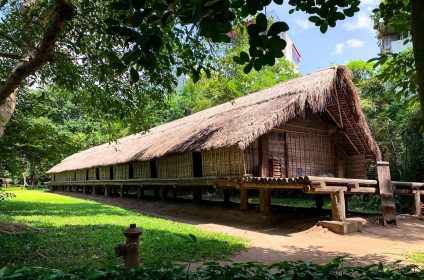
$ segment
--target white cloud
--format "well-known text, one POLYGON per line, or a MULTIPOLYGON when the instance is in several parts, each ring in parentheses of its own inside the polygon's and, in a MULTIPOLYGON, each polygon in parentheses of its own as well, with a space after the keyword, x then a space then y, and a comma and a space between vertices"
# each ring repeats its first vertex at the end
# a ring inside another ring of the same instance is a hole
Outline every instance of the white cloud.
POLYGON ((336 55, 342 54, 345 49, 355 49, 363 47, 365 45, 365 41, 357 40, 359 39, 350 39, 344 42, 337 43, 335 46, 334 54, 338 54, 336 55))
POLYGON ((366 29, 371 32, 375 31, 373 29, 373 24, 371 19, 369 15, 365 13, 361 12, 359 12, 354 18, 354 19, 344 23, 343 26, 345 29, 351 31, 359 29, 366 29))
POLYGON ((310 20, 302 20, 298 18, 297 18, 295 22, 296 22, 296 23, 302 30, 306 30, 310 28, 311 28, 312 24, 308 21, 310 20))
POLYGON ((354 48, 354 49, 362 47, 365 45, 365 42, 357 39, 351 39, 346 41, 346 47, 350 48, 354 48))
POLYGON ((344 48, 344 43, 337 43, 335 47, 335 53, 337 54, 341 54, 344 48))

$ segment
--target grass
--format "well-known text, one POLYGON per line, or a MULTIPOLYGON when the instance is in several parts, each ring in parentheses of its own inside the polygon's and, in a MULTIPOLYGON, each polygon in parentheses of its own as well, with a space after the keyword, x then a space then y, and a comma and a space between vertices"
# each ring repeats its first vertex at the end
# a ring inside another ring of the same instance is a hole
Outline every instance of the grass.
POLYGON ((68 197, 39 190, 24 190, 14 189, 15 198, 0 202, 0 221, 19 223, 40 229, 39 232, 14 235, 0 234, 0 266, 21 264, 30 265, 38 265, 66 270, 84 266, 103 267, 123 263, 122 259, 114 257, 114 247, 125 240, 121 232, 133 222, 144 229, 141 239, 141 259, 147 265, 152 265, 164 261, 180 261, 184 262, 204 260, 214 260, 226 258, 238 252, 247 246, 246 241, 228 235, 204 232, 191 225, 176 222, 141 214, 118 207, 103 204, 91 201, 68 197), (183 237, 191 234, 197 237, 198 243, 189 242, 183 237))
POLYGON ((408 255, 408 259, 414 263, 421 267, 424 267, 424 251, 419 251, 411 253, 408 255))

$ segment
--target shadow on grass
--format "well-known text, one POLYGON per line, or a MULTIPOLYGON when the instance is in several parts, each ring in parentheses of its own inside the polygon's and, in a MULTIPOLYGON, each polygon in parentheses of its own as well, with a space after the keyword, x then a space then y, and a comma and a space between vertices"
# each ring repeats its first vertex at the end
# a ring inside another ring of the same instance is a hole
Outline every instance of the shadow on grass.
POLYGON ((4 214, 12 216, 33 216, 37 215, 65 217, 74 216, 86 216, 105 215, 128 216, 134 215, 133 214, 121 209, 116 209, 108 205, 96 203, 55 203, 54 201, 50 202, 35 202, 10 200, 4 204, 10 203, 13 207, 7 207, 10 205, 0 205, 0 211, 4 214))
MULTIPOLYGON (((112 225, 95 225, 91 226, 66 226, 58 228, 44 228, 40 232, 17 235, 0 235, 0 266, 29 265, 41 265, 45 267, 56 268, 67 270, 88 266, 101 267, 112 265, 122 264, 123 260, 114 256, 114 249, 117 244, 124 243, 125 239, 122 233, 125 227, 112 225)), ((197 236, 198 242, 191 242, 175 233, 170 231, 153 229, 145 229, 141 237, 141 259, 147 266, 166 261, 175 261, 186 262, 206 260, 218 260, 233 255, 243 249, 241 244, 226 242, 213 237, 197 236)))

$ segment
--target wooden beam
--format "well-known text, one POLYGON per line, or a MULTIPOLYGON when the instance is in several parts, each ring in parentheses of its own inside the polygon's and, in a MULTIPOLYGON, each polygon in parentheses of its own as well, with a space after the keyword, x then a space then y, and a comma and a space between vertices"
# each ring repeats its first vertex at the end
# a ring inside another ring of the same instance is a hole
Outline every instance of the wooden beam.
POLYGON ((331 194, 332 212, 332 220, 335 221, 345 221, 346 219, 345 203, 345 199, 343 190, 338 190, 340 191, 331 194))
POLYGON ((245 211, 243 210, 248 210, 248 189, 242 188, 240 188, 240 210, 245 211))
POLYGON ((396 224, 396 209, 394 201, 393 188, 392 188, 390 172, 389 163, 382 161, 377 161, 377 171, 379 187, 381 201, 384 223, 385 225, 390 224, 396 224))
POLYGON ((309 181, 312 182, 316 181, 317 182, 325 182, 327 185, 331 183, 332 184, 336 184, 341 185, 345 184, 346 185, 354 183, 358 183, 360 185, 375 186, 378 184, 377 180, 360 179, 340 178, 331 177, 311 176, 304 176, 304 179, 309 181))

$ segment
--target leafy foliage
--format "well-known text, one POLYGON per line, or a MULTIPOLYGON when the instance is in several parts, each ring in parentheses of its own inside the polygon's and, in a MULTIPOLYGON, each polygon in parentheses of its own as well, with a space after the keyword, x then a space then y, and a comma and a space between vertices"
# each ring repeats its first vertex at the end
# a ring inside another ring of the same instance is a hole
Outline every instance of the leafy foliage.
POLYGON ((7 199, 16 197, 16 195, 14 193, 6 192, 0 189, 0 201, 3 201, 7 199))
MULTIPOLYGON (((381 66, 380 70, 375 70, 372 63, 367 63, 359 61, 349 62, 348 65, 353 71, 353 80, 356 86, 361 91, 361 98, 362 108, 367 118, 371 130, 374 137, 378 142, 384 158, 390 162, 392 176, 393 180, 420 181, 424 180, 424 152, 422 148, 424 145, 424 129, 420 115, 419 107, 417 103, 406 102, 402 99, 398 98, 392 94, 395 89, 393 84, 389 83, 385 83, 381 76, 385 68, 397 68, 391 60, 381 66)), ((405 75, 404 70, 396 73, 398 79, 402 79, 405 75)))
POLYGON ((266 279, 270 280, 275 279, 296 279, 300 280, 305 279, 326 279, 330 280, 335 279, 347 280, 354 279, 388 279, 397 280, 422 279, 424 272, 415 266, 397 267, 385 266, 379 264, 362 267, 352 267, 343 265, 343 258, 341 257, 326 265, 319 265, 303 262, 285 262, 268 265, 257 263, 235 263, 223 265, 215 262, 207 263, 193 271, 187 271, 185 265, 180 265, 167 263, 157 267, 149 267, 143 266, 139 268, 127 269, 120 267, 111 267, 100 270, 89 268, 81 269, 76 271, 66 272, 55 269, 50 269, 39 267, 25 267, 14 269, 5 267, 0 270, 0 276, 3 279, 79 279, 266 279))

